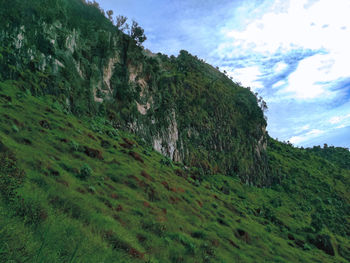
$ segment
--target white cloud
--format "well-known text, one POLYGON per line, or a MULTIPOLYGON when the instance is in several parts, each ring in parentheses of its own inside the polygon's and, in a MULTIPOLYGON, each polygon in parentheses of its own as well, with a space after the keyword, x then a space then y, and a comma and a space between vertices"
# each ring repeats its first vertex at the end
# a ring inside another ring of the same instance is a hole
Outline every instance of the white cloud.
POLYGON ((260 89, 263 87, 261 83, 255 79, 258 79, 261 74, 261 72, 258 66, 254 66, 252 67, 248 67, 235 69, 233 70, 227 67, 222 68, 226 70, 227 70, 229 76, 231 76, 235 82, 236 81, 242 83, 242 85, 246 87, 250 87, 254 90, 260 89))
POLYGON ((281 80, 277 82, 272 85, 272 88, 276 89, 282 87, 284 85, 286 85, 286 80, 281 80))
POLYGON ((297 145, 301 143, 309 140, 319 136, 325 133, 325 131, 317 129, 314 129, 304 134, 292 137, 288 140, 292 143, 297 145))
POLYGON ((322 96, 323 98, 328 99, 333 95, 327 88, 323 83, 331 81, 333 79, 328 77, 324 69, 320 68, 320 65, 324 65, 327 64, 327 56, 319 54, 305 59, 300 62, 296 71, 289 75, 288 80, 288 86, 279 92, 283 94, 287 93, 292 95, 292 97, 298 99, 312 99, 317 98, 322 96))
MULTIPOLYGON (((301 1, 289 1, 286 7, 286 1, 276 1, 270 10, 259 18, 251 21, 244 30, 231 29, 227 27, 221 30, 227 39, 216 50, 220 57, 233 58, 254 53, 256 57, 271 56, 277 53, 286 54, 294 50, 323 50, 323 54, 318 54, 302 60, 294 73, 289 78, 289 84, 279 95, 284 94, 297 99, 306 99, 325 98, 331 95, 329 82, 339 81, 350 75, 348 70, 350 63, 350 21, 348 17, 350 10, 350 1, 346 0, 329 1, 323 0, 317 2, 301 1)), ((274 74, 278 74, 287 68, 287 64, 283 62, 278 62, 273 69, 274 74)), ((243 76, 242 82, 253 82, 256 75, 243 76)), ((249 64, 249 68, 260 67, 261 61, 256 61, 254 66, 249 64)))
POLYGON ((307 124, 303 126, 303 128, 302 126, 300 130, 303 131, 311 129, 310 128, 310 124, 307 124))
POLYGON ((343 124, 340 125, 335 128, 337 129, 341 129, 347 127, 347 125, 343 124))
POLYGON ((280 62, 276 64, 274 68, 274 71, 277 73, 283 72, 288 66, 287 64, 283 62, 280 62))
POLYGON ((285 9, 285 3, 276 0, 274 6, 270 12, 266 13, 259 19, 253 20, 244 31, 234 30, 227 28, 222 30, 225 34, 227 38, 235 40, 234 46, 238 43, 244 48, 250 45, 255 47, 253 51, 273 54, 280 50, 289 50, 297 47, 313 49, 321 49, 321 48, 346 51, 348 46, 344 41, 338 41, 348 35, 350 29, 348 16, 350 9, 350 2, 346 0, 339 0, 335 1, 322 0, 305 9, 304 5, 307 1, 295 1, 289 1, 289 6, 285 9))
POLYGON ((350 114, 346 114, 348 115, 334 116, 333 117, 329 119, 329 123, 332 124, 336 124, 343 123, 342 125, 348 126, 346 125, 349 124, 350 124, 350 114))
POLYGON ((341 117, 337 116, 333 117, 329 120, 329 123, 334 124, 339 124, 337 123, 341 122, 341 117))

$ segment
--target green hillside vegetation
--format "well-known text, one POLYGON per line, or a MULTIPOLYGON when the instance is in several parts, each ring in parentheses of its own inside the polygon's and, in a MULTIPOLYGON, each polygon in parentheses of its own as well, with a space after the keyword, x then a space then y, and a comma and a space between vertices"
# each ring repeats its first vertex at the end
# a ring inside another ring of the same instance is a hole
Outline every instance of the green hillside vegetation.
POLYGON ((314 153, 314 154, 326 159, 337 164, 338 165, 342 168, 346 169, 350 169, 350 160, 349 149, 340 147, 329 146, 326 143, 322 149, 320 146, 315 146, 311 148, 307 148, 308 151, 314 153))
POLYGON ((143 30, 134 22, 134 31, 126 34, 108 19, 97 3, 80 0, 0 0, 0 262, 58 262, 105 263, 141 262, 154 263, 211 262, 215 263, 248 262, 350 262, 350 154, 348 149, 330 146, 300 149, 270 138, 266 132, 265 103, 258 95, 230 80, 225 74, 184 50, 177 57, 151 53, 143 48, 143 30))
POLYGON ((0 85, 0 122, 1 160, 0 185, 1 189, 0 240, 0 257, 3 262, 347 262, 350 258, 349 223, 350 171, 311 153, 271 139, 269 143, 269 156, 271 169, 282 175, 280 182, 275 182, 272 188, 259 188, 242 184, 238 178, 218 174, 214 176, 201 176, 197 169, 185 168, 154 151, 134 135, 115 129, 103 118, 78 118, 57 108, 55 96, 34 97, 20 88, 16 82, 7 82, 0 85))
POLYGON ((126 35, 107 19, 95 3, 86 4, 81 0, 34 0, 30 1, 15 0, 2 2, 0 10, 1 21, 0 46, 0 80, 14 79, 25 89, 37 96, 49 94, 55 96, 58 103, 69 112, 79 116, 102 116, 110 121, 114 127, 131 130, 153 146, 158 140, 163 153, 173 160, 179 160, 189 166, 195 166, 206 174, 222 173, 240 176, 241 180, 258 185, 268 185, 271 181, 267 174, 268 170, 265 150, 266 136, 266 121, 256 96, 249 90, 231 81, 225 74, 185 51, 181 51, 178 57, 150 53, 144 50, 133 34, 126 35), (144 115, 137 110, 140 104, 146 108, 144 115), (169 145, 174 145, 175 151, 171 150, 169 145))

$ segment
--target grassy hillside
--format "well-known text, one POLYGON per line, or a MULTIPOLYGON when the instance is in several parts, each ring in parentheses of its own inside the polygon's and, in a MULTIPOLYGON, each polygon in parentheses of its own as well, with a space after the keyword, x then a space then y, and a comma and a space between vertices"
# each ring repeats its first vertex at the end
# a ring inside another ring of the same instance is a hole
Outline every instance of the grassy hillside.
POLYGON ((158 153, 135 136, 115 129, 103 118, 78 118, 62 109, 53 96, 34 97, 14 82, 8 81, 0 84, 0 247, 0 262, 224 262, 350 262, 349 218, 350 214, 350 170, 341 168, 336 162, 330 162, 306 150, 299 149, 270 139, 268 152, 271 170, 279 180, 270 188, 258 188, 242 184, 237 177, 220 175, 204 176, 195 168, 190 169, 174 163, 158 153))
POLYGON ((347 149, 330 147, 306 149, 299 149, 267 137, 263 101, 250 91, 231 81, 226 75, 185 51, 181 51, 178 57, 148 53, 131 37, 119 31, 95 4, 79 0, 60 0, 0 1, 0 146, 0 262, 146 262, 150 263, 213 262, 350 262, 350 154, 347 149), (182 161, 177 164, 170 159, 182 161))
POLYGON ((152 53, 143 49, 132 36, 125 34, 114 25, 95 4, 81 0, 24 0, 0 1, 0 81, 16 80, 21 87, 36 96, 52 94, 59 105, 67 111, 79 116, 99 116, 109 120, 113 126, 135 133, 158 151, 172 159, 197 168, 207 174, 221 173, 229 175, 239 175, 242 181, 262 185, 269 185, 271 180, 268 174, 266 154, 266 121, 263 114, 261 100, 249 90, 233 82, 217 69, 185 51, 181 51, 178 57, 152 53))

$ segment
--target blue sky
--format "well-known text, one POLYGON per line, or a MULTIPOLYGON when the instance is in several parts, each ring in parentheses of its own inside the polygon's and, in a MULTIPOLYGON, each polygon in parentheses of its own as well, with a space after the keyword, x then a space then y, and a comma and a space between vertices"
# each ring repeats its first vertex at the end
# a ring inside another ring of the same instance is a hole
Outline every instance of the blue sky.
POLYGON ((267 114, 269 135, 284 141, 288 140, 297 146, 330 145, 350 147, 350 18, 350 0, 252 0, 248 1, 234 0, 97 0, 104 10, 112 9, 115 15, 121 14, 137 21, 143 27, 148 38, 144 46, 155 53, 160 52, 170 55, 177 55, 180 50, 184 49, 227 72, 236 81, 250 87, 264 97, 269 107, 267 114))

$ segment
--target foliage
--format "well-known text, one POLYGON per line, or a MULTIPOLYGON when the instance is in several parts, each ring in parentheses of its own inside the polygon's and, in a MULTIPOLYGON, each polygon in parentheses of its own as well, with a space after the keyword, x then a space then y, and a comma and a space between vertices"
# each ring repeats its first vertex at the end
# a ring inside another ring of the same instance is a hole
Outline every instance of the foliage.
POLYGON ((81 179, 85 180, 92 175, 92 171, 91 167, 87 164, 85 164, 81 167, 80 172, 78 177, 81 179))
MULTIPOLYGON (((8 11, 1 13, 4 21, 13 21, 10 28, 5 22, 0 22, 6 33, 0 35, 0 39, 2 43, 0 67, 1 74, 11 79, 18 80, 23 89, 36 96, 48 94, 54 95, 56 107, 67 113, 72 113, 80 117, 87 116, 97 116, 108 120, 117 128, 132 130, 152 145, 156 137, 161 137, 166 147, 169 128, 176 123, 178 134, 176 149, 179 157, 186 166, 195 166, 207 175, 220 172, 233 176, 239 176, 242 181, 259 185, 268 185, 267 175, 268 169, 265 150, 263 146, 266 139, 265 129, 266 123, 263 113, 264 107, 262 98, 234 82, 225 75, 183 49, 177 57, 149 53, 140 46, 146 39, 144 31, 137 22, 133 21, 129 32, 122 33, 127 30, 127 17, 117 16, 115 25, 105 17, 104 12, 95 1, 67 0, 52 0, 44 3, 43 0, 25 1, 15 0, 5 3, 4 7, 8 11), (149 107, 146 115, 140 114, 137 104, 149 107)), ((163 153, 168 153, 170 149, 163 149, 163 153)), ((107 15, 110 19, 112 14, 109 10, 107 15)), ((169 159, 175 157, 168 154, 169 159)))
POLYGON ((307 148, 306 150, 311 152, 334 163, 338 164, 341 168, 346 169, 350 169, 349 149, 340 147, 328 146, 326 143, 322 149, 320 146, 315 146, 312 148, 307 148))
POLYGON ((116 26, 120 31, 124 32, 129 29, 129 25, 126 23, 127 19, 127 17, 120 15, 119 14, 116 18, 116 26))
POLYGON ((16 196, 16 192, 19 187, 23 184, 25 177, 24 171, 17 167, 17 160, 14 154, 0 141, 0 192, 2 196, 6 201, 10 201, 16 196))
MULTIPOLYGON (((51 107, 53 95, 40 98, 29 96, 16 96, 21 90, 16 83, 0 83, 0 96, 5 95, 12 98, 12 105, 8 106, 7 100, 0 100, 0 109, 6 108, 6 114, 0 115, 0 131, 2 164, 0 168, 8 174, 24 176, 1 184, 0 215, 0 234, 1 258, 6 261, 95 262, 115 262, 115 258, 130 262, 140 262, 147 259, 156 262, 231 262, 233 257, 243 262, 258 262, 262 260, 269 262, 347 262, 350 247, 348 218, 350 213, 349 204, 349 170, 340 168, 337 162, 330 162, 307 150, 294 148, 290 145, 269 139, 268 145, 269 166, 276 179, 271 188, 259 188, 242 184, 238 178, 218 174, 209 177, 199 168, 188 168, 169 161, 171 165, 161 164, 166 158, 150 149, 142 140, 127 132, 119 131, 115 140, 105 132, 114 129, 111 123, 103 118, 78 118, 51 107), (72 151, 72 143, 80 147, 100 150, 104 159, 93 158, 80 151, 72 151), (129 153, 128 144, 132 144, 132 151, 144 159, 143 163, 136 161, 129 153), (44 117, 51 127, 44 132, 40 122, 44 117), (13 185, 12 196, 17 198, 4 198, 9 185, 13 185), (17 123, 21 130, 17 134, 11 130, 12 123, 17 123), (77 177, 80 173, 89 174, 93 170, 95 176, 84 176, 84 181, 77 177), (107 140, 109 147, 105 147, 107 140)), ((2 175, 1 180, 10 179, 2 175)))
POLYGON ((136 21, 132 21, 131 29, 130 34, 131 38, 135 40, 138 45, 141 45, 147 38, 144 33, 144 29, 142 29, 136 21))

